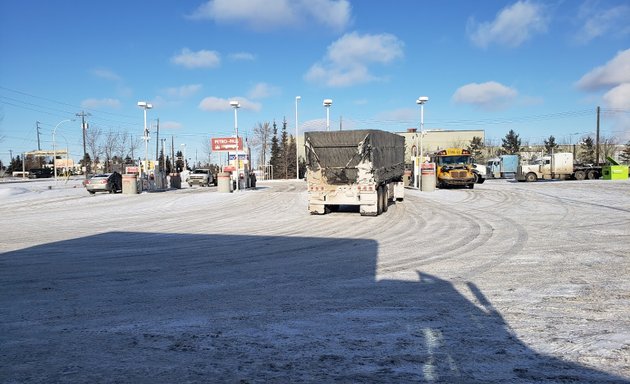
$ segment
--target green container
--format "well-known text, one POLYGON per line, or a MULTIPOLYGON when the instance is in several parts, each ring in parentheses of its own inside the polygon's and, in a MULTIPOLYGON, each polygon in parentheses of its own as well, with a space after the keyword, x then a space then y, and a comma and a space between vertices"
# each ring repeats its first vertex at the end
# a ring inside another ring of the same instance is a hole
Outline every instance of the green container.
POLYGON ((621 180, 628 179, 629 175, 629 167, 626 165, 607 165, 602 168, 602 178, 606 180, 621 180))

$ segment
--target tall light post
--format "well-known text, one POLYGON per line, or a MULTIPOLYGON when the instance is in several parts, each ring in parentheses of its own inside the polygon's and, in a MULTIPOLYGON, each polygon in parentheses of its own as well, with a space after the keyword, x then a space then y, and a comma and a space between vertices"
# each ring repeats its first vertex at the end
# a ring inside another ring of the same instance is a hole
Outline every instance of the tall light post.
POLYGON ((240 188, 239 183, 240 185, 239 172, 240 174, 239 159, 239 149, 238 122, 237 111, 240 107, 240 103, 235 100, 230 101, 230 106, 232 106, 234 110, 234 119, 235 129, 236 141, 235 148, 236 146, 235 157, 235 164, 236 176, 235 174, 236 182, 236 190, 238 191, 240 188))
POLYGON ((323 101, 323 105, 326 109, 326 131, 329 131, 330 127, 329 111, 330 107, 332 104, 332 100, 330 99, 324 99, 323 101))
POLYGON ((296 136, 295 138, 296 142, 296 180, 299 180, 299 157, 298 136, 298 103, 301 99, 301 96, 296 96, 295 99, 295 114, 296 136))
MULTIPOLYGON (((57 181, 57 177, 56 156, 56 139, 55 141, 56 130, 61 124, 67 122, 74 121, 74 119, 68 119, 60 121, 53 130, 52 136, 53 142, 53 161, 54 175, 55 181, 57 181)), ((66 149, 66 153, 67 155, 67 151, 66 149)), ((66 165, 67 167, 67 163, 66 161, 66 165)))
POLYGON ((420 164, 423 160, 423 147, 424 125, 424 117, 423 107, 426 102, 428 102, 429 98, 425 96, 420 96, 416 101, 417 104, 420 105, 420 133, 419 138, 420 136, 419 151, 419 158, 417 166, 418 173, 416 173, 415 185, 417 189, 419 182, 419 178, 420 164))
MULTIPOLYGON (((145 142, 145 167, 148 171, 148 147, 149 135, 149 131, 147 127, 147 110, 153 108, 152 104, 148 103, 145 101, 140 101, 136 104, 144 110, 144 134, 143 139, 145 142)), ((144 178, 148 175, 143 175, 144 178)))

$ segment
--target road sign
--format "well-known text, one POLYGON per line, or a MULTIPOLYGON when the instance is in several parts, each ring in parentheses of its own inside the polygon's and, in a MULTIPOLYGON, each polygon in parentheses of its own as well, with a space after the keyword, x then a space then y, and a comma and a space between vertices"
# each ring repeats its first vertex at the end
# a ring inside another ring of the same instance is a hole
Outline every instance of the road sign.
MULTIPOLYGON (((248 160, 248 158, 247 154, 242 153, 238 155, 239 159, 240 160, 248 160)), ((233 161, 235 157, 235 154, 229 154, 229 161, 233 161)))
MULTIPOLYGON (((226 138, 212 138, 211 143, 212 151, 217 152, 230 152, 236 150, 236 137, 228 137, 226 138)), ((238 139, 238 150, 243 150, 243 142, 241 136, 238 139)))

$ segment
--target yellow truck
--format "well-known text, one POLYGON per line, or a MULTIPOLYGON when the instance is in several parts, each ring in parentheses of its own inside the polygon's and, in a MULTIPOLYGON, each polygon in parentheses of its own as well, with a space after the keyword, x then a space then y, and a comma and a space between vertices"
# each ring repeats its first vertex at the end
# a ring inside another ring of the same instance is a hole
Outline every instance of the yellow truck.
POLYGON ((436 163, 436 187, 443 188, 455 186, 464 186, 473 189, 476 179, 473 169, 471 151, 461 148, 447 148, 433 153, 430 157, 432 162, 436 163))

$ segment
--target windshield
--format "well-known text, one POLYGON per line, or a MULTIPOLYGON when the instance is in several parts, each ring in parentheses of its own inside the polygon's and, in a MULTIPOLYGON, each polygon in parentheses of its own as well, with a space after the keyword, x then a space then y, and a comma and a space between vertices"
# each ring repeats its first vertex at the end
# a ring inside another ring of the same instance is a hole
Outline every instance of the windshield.
POLYGON ((198 169, 193 171, 194 174, 206 174, 209 172, 206 170, 198 169))
POLYGON ((437 158, 437 164, 440 165, 446 165, 465 164, 469 164, 470 160, 470 156, 463 155, 459 155, 457 156, 441 156, 437 158))

